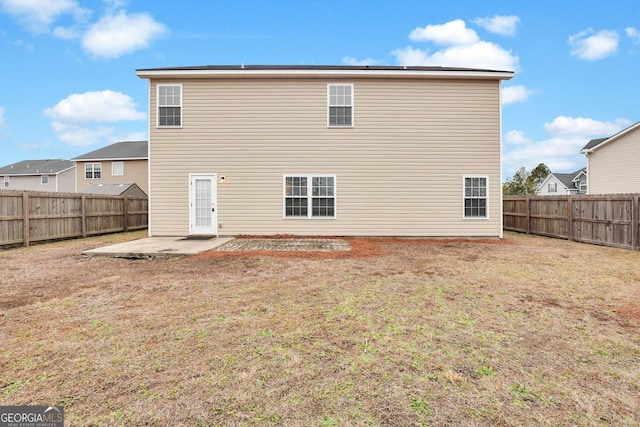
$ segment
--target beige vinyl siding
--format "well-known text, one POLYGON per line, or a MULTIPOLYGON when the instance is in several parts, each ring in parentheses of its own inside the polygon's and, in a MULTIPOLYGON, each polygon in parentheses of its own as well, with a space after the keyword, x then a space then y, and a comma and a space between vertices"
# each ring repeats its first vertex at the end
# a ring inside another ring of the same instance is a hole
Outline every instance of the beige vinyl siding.
POLYGON ((144 160, 105 160, 77 161, 77 191, 80 192, 94 183, 106 183, 111 184, 134 183, 148 195, 148 162, 145 158, 144 160), (85 179, 85 163, 101 163, 101 179, 85 179), (112 175, 112 162, 122 162, 124 165, 124 175, 112 175))
POLYGON ((499 81, 487 80, 363 79, 302 78, 298 79, 217 79, 153 80, 150 86, 151 230, 152 235, 188 235, 188 173, 215 173, 226 176, 226 182, 218 184, 218 218, 220 235, 292 233, 306 235, 455 236, 500 236, 500 124, 499 81), (283 219, 283 175, 336 175, 336 219, 283 219), (173 83, 183 84, 183 127, 179 129, 156 129, 156 83, 173 83), (354 128, 327 128, 327 83, 354 83, 354 128), (463 219, 463 194, 462 179, 464 175, 489 177, 489 219, 463 219))
POLYGON ((622 136, 593 151, 588 157, 588 194, 635 193, 640 192, 640 175, 637 170, 640 163, 640 127, 622 136))

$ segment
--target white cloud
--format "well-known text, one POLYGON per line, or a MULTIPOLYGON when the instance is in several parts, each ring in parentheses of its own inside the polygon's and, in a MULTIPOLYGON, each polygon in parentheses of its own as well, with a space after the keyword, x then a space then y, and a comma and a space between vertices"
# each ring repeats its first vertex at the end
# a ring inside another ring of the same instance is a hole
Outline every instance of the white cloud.
POLYGON ((522 102, 526 101, 531 94, 535 93, 535 92, 526 88, 525 86, 521 85, 517 85, 513 86, 507 86, 502 89, 502 105, 508 105, 513 103, 522 102))
POLYGON ((85 20, 92 13, 87 9, 80 7, 76 0, 0 0, 0 6, 7 12, 12 15, 17 17, 29 30, 35 33, 47 32, 51 24, 59 17, 65 15, 72 15, 76 21, 80 22, 85 20))
POLYGON ((122 10, 114 15, 107 15, 91 26, 88 32, 83 36, 82 43, 84 49, 94 56, 102 58, 115 58, 149 46, 153 39, 167 32, 167 28, 162 23, 155 21, 148 13, 128 14, 122 10))
POLYGON ((508 144, 516 145, 520 145, 529 144, 533 142, 531 139, 526 138, 524 132, 517 130, 510 130, 505 136, 504 142, 508 144))
POLYGON ((346 56, 342 58, 342 63, 345 65, 363 66, 368 65, 377 65, 382 64, 382 61, 371 59, 373 58, 367 58, 360 60, 358 60, 354 57, 350 56, 346 56))
POLYGON ((421 49, 411 46, 397 49, 391 52, 396 57, 396 61, 401 65, 428 66, 446 66, 506 70, 517 70, 519 66, 519 58, 515 55, 496 44, 481 40, 474 30, 467 28, 464 21, 459 19, 440 25, 429 25, 414 29, 409 36, 412 41, 429 42, 443 47, 438 50, 421 49))
POLYGON ((544 129, 549 133, 556 136, 585 138, 604 137, 610 136, 631 125, 631 121, 624 119, 618 119, 614 122, 606 121, 600 121, 588 118, 577 117, 577 118, 562 116, 558 116, 551 122, 544 123, 544 129))
POLYGON ((419 27, 415 29, 410 33, 409 38, 413 41, 425 41, 432 42, 439 45, 451 46, 468 45, 478 42, 479 38, 474 30, 467 28, 464 21, 458 19, 441 25, 428 25, 423 28, 419 27))
POLYGON ((630 121, 626 119, 617 119, 613 121, 600 121, 588 118, 576 118, 560 116, 549 122, 545 123, 543 127, 552 136, 547 139, 537 141, 527 137, 522 131, 514 130, 508 131, 503 140, 503 169, 505 173, 505 178, 514 174, 521 166, 530 169, 543 162, 554 172, 570 172, 585 166, 586 160, 580 151, 588 141, 595 138, 611 136, 630 125, 630 121))
POLYGON ((616 53, 618 46, 619 36, 617 31, 603 30, 596 33, 593 29, 589 28, 588 29, 569 37, 568 41, 572 47, 571 56, 577 56, 581 59, 595 61, 603 59, 616 53))
POLYGON ((138 111, 132 99, 128 95, 108 90, 98 92, 89 92, 81 94, 73 94, 62 100, 54 106, 45 110, 44 114, 52 118, 52 128, 58 139, 68 145, 73 146, 86 146, 116 141, 119 137, 115 128, 106 126, 103 124, 127 121, 141 121, 146 120, 146 113, 138 111))
POLYGON ((58 38, 66 40, 72 40, 77 39, 81 36, 80 30, 76 27, 62 27, 60 26, 53 29, 52 35, 58 38))
POLYGON ((44 114, 56 120, 74 123, 92 123, 145 120, 147 114, 136 110, 136 105, 130 97, 120 92, 116 92, 108 90, 97 92, 88 92, 81 94, 73 94, 62 100, 55 106, 45 110, 44 114))
POLYGON ((473 22, 479 25, 488 31, 494 33, 506 36, 515 36, 516 28, 520 21, 519 17, 514 15, 504 16, 497 15, 492 18, 476 18, 473 22))
POLYGON ((510 52, 495 44, 483 41, 479 41, 471 45, 461 46, 456 46, 437 51, 431 54, 428 50, 417 49, 410 47, 403 49, 398 49, 392 52, 396 57, 399 64, 405 65, 441 66, 466 67, 484 69, 511 70, 515 70, 519 68, 519 58, 510 52))
POLYGON ((629 27, 625 28, 626 35, 631 39, 634 44, 640 44, 640 31, 632 27, 629 27))

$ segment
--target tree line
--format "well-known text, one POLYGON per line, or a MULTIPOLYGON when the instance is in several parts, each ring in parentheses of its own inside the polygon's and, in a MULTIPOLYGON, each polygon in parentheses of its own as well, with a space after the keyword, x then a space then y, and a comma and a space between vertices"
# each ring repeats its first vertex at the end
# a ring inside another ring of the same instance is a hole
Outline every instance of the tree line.
POLYGON ((544 163, 540 163, 529 172, 525 167, 521 167, 514 175, 506 180, 503 184, 503 195, 510 196, 532 196, 537 194, 537 189, 539 186, 551 172, 549 168, 544 163))

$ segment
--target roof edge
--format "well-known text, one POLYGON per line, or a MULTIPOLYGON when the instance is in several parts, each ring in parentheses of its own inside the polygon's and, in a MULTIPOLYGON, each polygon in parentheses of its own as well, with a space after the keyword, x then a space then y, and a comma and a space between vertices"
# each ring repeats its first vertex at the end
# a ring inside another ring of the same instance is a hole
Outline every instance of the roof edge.
POLYGON ((141 78, 204 77, 273 77, 304 76, 308 77, 321 76, 378 77, 384 76, 403 77, 460 78, 478 78, 502 80, 512 79, 514 71, 450 67, 426 66, 289 66, 283 65, 271 66, 257 65, 253 66, 247 65, 222 65, 220 66, 204 66, 137 69, 135 74, 141 78))
POLYGON ((640 121, 639 121, 622 130, 610 137, 606 138, 602 141, 592 147, 588 148, 584 148, 579 152, 582 154, 589 154, 613 141, 614 141, 626 134, 634 130, 640 126, 640 121))

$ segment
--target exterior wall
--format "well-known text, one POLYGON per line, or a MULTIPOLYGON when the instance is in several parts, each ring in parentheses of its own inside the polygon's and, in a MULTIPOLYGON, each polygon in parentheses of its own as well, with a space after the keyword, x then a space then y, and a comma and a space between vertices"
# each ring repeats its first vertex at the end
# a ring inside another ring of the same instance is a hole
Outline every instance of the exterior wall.
POLYGON ((588 194, 635 193, 640 192, 640 175, 637 170, 640 163, 640 127, 598 148, 588 155, 588 194))
POLYGON ((37 191, 54 192, 74 192, 74 169, 70 169, 57 175, 48 173, 49 179, 47 184, 42 184, 42 180, 41 175, 15 176, 9 176, 9 187, 4 187, 4 176, 0 176, 0 189, 9 190, 37 191))
POLYGON ((328 77, 293 79, 218 79, 150 80, 150 138, 151 214, 150 235, 187 235, 189 231, 189 173, 216 173, 227 177, 217 188, 219 235, 258 234, 412 236, 501 236, 500 113, 499 80, 394 79, 334 79, 328 77), (336 176, 336 219, 283 219, 283 178, 285 174, 319 174, 336 176), (354 83, 354 128, 327 128, 327 83, 354 83), (156 128, 156 87, 158 83, 183 84, 183 127, 178 129, 156 128), (463 176, 488 176, 489 219, 463 219, 463 176))
POLYGON ((63 172, 58 175, 57 192, 75 192, 75 175, 76 177, 75 167, 63 172))
POLYGON ((145 158, 144 160, 110 160, 76 161, 77 172, 76 177, 76 191, 80 192, 94 183, 107 183, 111 184, 130 183, 134 183, 140 187, 144 192, 148 194, 148 162, 145 158), (101 163, 101 169, 102 173, 100 179, 85 179, 85 163, 101 163), (112 163, 120 161, 124 162, 124 174, 120 176, 112 176, 112 163))
POLYGON ((540 186, 538 190, 538 195, 543 196, 550 196, 571 194, 571 191, 558 179, 554 175, 550 175, 545 180, 540 186), (555 183, 557 186, 557 192, 549 192, 549 184, 553 185, 555 183))

